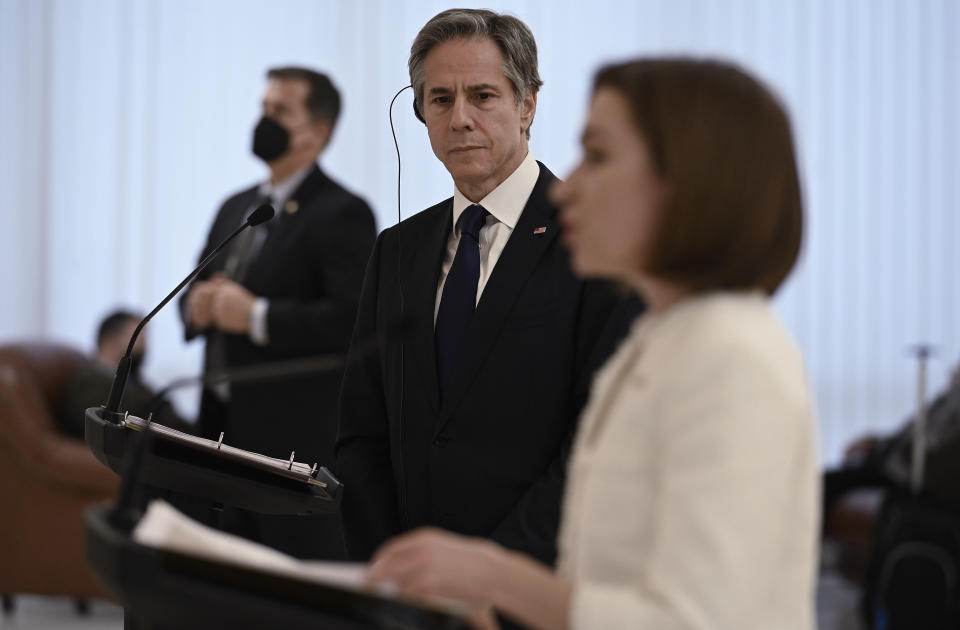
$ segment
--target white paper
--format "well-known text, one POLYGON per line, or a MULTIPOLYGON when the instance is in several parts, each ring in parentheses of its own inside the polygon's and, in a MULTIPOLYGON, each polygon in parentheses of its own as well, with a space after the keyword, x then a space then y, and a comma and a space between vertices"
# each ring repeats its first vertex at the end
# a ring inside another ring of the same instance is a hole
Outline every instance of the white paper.
POLYGON ((233 565, 266 571, 354 590, 362 590, 366 576, 367 565, 360 563, 318 561, 304 561, 244 538, 216 530, 191 519, 164 501, 154 500, 149 505, 147 510, 134 530, 133 537, 140 544, 233 565))

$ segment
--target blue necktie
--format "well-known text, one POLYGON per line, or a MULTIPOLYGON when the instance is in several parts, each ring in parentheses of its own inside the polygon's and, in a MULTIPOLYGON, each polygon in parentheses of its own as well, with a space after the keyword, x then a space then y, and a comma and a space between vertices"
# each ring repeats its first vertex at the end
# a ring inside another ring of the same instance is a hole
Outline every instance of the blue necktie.
POLYGON ((445 281, 438 312, 435 330, 436 359, 441 399, 450 382, 464 336, 475 309, 478 284, 480 272, 479 232, 484 223, 488 213, 482 206, 474 204, 465 209, 459 220, 461 234, 456 253, 445 281))

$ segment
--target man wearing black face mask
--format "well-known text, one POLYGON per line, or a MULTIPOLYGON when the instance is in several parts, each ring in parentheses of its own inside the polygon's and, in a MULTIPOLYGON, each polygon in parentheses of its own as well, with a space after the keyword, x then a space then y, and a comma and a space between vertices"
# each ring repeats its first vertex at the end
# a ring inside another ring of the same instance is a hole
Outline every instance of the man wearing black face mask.
MULTIPOLYGON (((201 258, 263 203, 271 203, 278 214, 265 225, 246 231, 198 277, 180 303, 187 340, 202 334, 206 339, 205 370, 212 371, 325 354, 345 354, 354 321, 365 267, 377 231, 369 205, 326 176, 317 163, 332 134, 340 109, 340 96, 327 76, 305 68, 287 67, 270 69, 262 104, 262 118, 254 129, 252 151, 270 167, 267 180, 232 196, 219 208, 201 258)), ((226 444, 286 460, 294 450, 297 460, 331 467, 336 427, 336 407, 340 375, 327 372, 253 382, 231 383, 203 391, 198 431, 216 440, 222 430, 226 444)), ((301 557, 339 558, 343 555, 338 523, 332 528, 331 517, 268 517, 230 510, 222 515, 221 527, 301 557)))

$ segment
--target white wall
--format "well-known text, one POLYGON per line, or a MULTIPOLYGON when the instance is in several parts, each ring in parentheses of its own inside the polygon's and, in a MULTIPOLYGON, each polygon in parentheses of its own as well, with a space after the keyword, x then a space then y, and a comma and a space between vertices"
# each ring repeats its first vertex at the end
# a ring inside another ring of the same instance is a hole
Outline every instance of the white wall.
MULTIPOLYGON (((312 65, 331 73, 343 93, 345 110, 324 164, 328 171, 372 202, 382 228, 396 219, 396 163, 387 117, 388 100, 407 82, 406 57, 414 34, 428 18, 449 5, 433 1, 199 0, 0 0, 0 206, 5 229, 0 230, 0 342, 26 337, 54 337, 89 349, 96 321, 115 304, 150 309, 192 266, 216 206, 228 193, 253 182, 265 172, 248 150, 266 68, 287 63, 312 65)), ((834 460, 844 440, 866 429, 894 426, 912 405, 914 368, 905 351, 915 341, 929 341, 941 349, 932 366, 932 387, 943 386, 948 368, 960 355, 957 284, 960 186, 960 81, 960 4, 951 0, 756 0, 536 1, 464 3, 509 11, 528 22, 538 39, 544 84, 533 134, 533 153, 560 175, 572 166, 592 72, 601 62, 650 53, 714 54, 740 61, 775 86, 792 110, 801 157, 808 213, 807 243, 800 266, 776 303, 806 353, 819 402, 826 459, 834 460)), ((410 91, 400 97, 394 112, 404 165, 402 202, 405 216, 450 194, 450 180, 430 151, 424 127, 410 115, 410 91)), ((159 383, 198 369, 200 347, 183 345, 173 308, 157 316, 150 332, 154 347, 147 374, 159 383)))

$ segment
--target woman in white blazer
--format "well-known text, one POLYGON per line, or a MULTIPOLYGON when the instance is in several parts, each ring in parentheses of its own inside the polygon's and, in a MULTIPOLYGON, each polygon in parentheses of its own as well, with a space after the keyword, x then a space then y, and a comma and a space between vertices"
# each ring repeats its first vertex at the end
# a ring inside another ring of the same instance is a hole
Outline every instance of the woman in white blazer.
POLYGON ((496 627, 493 611, 536 629, 639 629, 812 630, 819 498, 814 412, 800 353, 767 301, 793 267, 801 243, 802 215, 798 177, 789 124, 782 107, 766 88, 738 68, 720 62, 652 58, 608 67, 599 71, 583 136, 583 163, 554 191, 576 271, 583 276, 613 278, 644 296, 649 308, 598 376, 581 422, 569 467, 557 571, 487 541, 465 538, 434 530, 420 530, 389 541, 374 558, 369 580, 394 584, 403 594, 460 599, 472 605, 477 627, 496 627))

